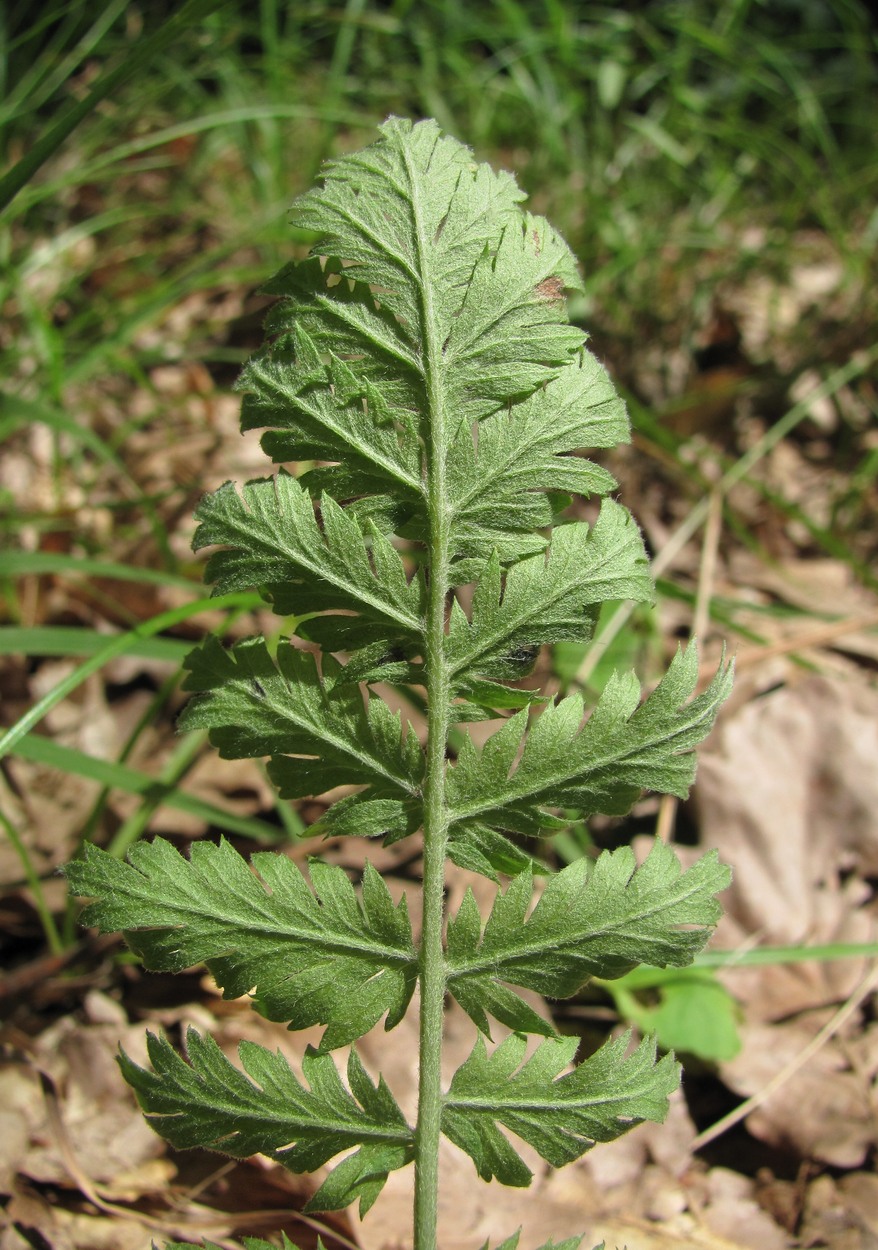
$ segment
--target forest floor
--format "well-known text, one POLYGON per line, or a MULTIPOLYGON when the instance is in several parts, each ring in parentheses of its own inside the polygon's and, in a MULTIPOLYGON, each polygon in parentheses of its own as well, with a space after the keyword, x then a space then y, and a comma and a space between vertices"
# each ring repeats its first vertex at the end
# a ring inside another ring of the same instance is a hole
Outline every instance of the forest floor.
MULTIPOLYGON (((701 757, 696 791, 682 810, 647 797, 628 820, 592 825, 596 845, 643 844, 658 821, 686 858, 715 846, 736 873, 714 946, 742 953, 756 948, 875 943, 878 870, 878 598, 841 560, 813 552, 807 528, 754 487, 753 478, 820 518, 830 511, 842 410, 852 413, 866 451, 874 432, 855 415, 876 396, 862 373, 812 405, 795 434, 773 446, 723 503, 762 537, 760 554, 736 540, 717 507, 661 572, 678 590, 661 597, 657 613, 619 635, 650 675, 702 613, 703 670, 714 667, 723 640, 738 656, 738 685, 701 757)), ((557 1174, 537 1164, 536 1188, 520 1193, 482 1185, 450 1145, 444 1167, 442 1250, 462 1250, 520 1223, 528 1240, 584 1230, 587 1238, 630 1249, 827 1247, 859 1250, 878 1245, 878 1183, 872 1165, 878 1139, 876 965, 864 957, 813 960, 801 949, 786 962, 723 968, 718 978, 736 1004, 711 1023, 712 996, 674 1002, 671 982, 642 1003, 669 1007, 686 1045, 687 1012, 696 1013, 694 1050, 717 1048, 723 1059, 690 1058, 667 1124, 642 1127, 557 1174), (752 1097, 750 1112, 714 1136, 714 1123, 752 1097)), ((75 931, 52 951, 13 843, 0 848, 5 974, 0 1159, 8 1222, 0 1246, 140 1250, 151 1236, 207 1235, 223 1244, 239 1230, 267 1236, 283 1227, 306 1250, 321 1230, 328 1248, 353 1244, 372 1250, 406 1247, 410 1179, 398 1172, 363 1225, 345 1215, 321 1222, 286 1212, 303 1205, 313 1184, 266 1163, 220 1163, 207 1153, 173 1154, 146 1128, 113 1059, 118 1045, 142 1058, 145 1024, 177 1035, 192 1022, 232 1049, 245 1036, 300 1058, 309 1038, 254 1017, 245 1002, 224 1002, 200 972, 173 978, 142 972, 115 941, 75 931)), ((85 829, 105 841, 161 832, 179 844, 220 831, 203 812, 165 804, 166 792, 189 794, 277 836, 274 796, 259 764, 223 761, 201 743, 182 760, 173 720, 184 699, 173 683, 175 657, 129 654, 106 663, 47 713, 38 732, 67 756, 26 751, 5 761, 4 810, 20 835, 48 908, 63 931, 64 885, 53 871, 77 852, 85 829), (86 775, 83 759, 118 761, 125 742, 129 789, 86 775)), ((166 540, 185 562, 196 492, 265 471, 256 438, 237 434, 237 402, 195 361, 152 368, 149 390, 102 397, 108 412, 159 403, 162 417, 142 426, 124 447, 125 469, 155 505, 166 540)), ((114 578, 101 569, 84 579, 66 567, 21 579, 21 614, 34 628, 118 629, 180 606, 188 595, 180 585, 114 578)), ((2 463, 2 486, 23 511, 64 512, 69 548, 103 521, 101 494, 118 491, 115 466, 104 466, 84 490, 74 461, 58 468, 52 442, 35 431, 2 463)), ((710 475, 721 447, 752 446, 775 424, 752 387, 731 389, 718 423, 712 379, 697 375, 689 396, 684 452, 710 475)), ((649 438, 610 458, 654 553, 660 556, 694 504, 649 438)), ((10 723, 82 667, 80 657, 46 656, 3 658, 4 703, 10 723)), ((397 890, 417 882, 420 864, 406 843, 384 850, 350 838, 324 843, 323 854, 357 874, 367 854, 397 890)), ((406 1023, 391 1036, 369 1035, 361 1048, 368 1062, 393 1054, 394 1089, 403 1102, 414 1089, 416 1036, 406 1023)), ((561 1026, 593 1037, 615 1026, 617 1012, 607 994, 585 993, 558 1012, 561 1026)), ((136 567, 155 538, 136 526, 121 544, 106 537, 103 561, 136 567)), ((445 1060, 453 1071, 469 1049, 468 1029, 450 1016, 445 1060)), ((220 616, 206 611, 174 632, 193 641, 220 616)), ((561 664, 546 658, 541 681, 569 680, 570 656, 561 664)), ((271 623, 256 612, 226 627, 239 636, 271 623)), ((449 893, 486 884, 452 867, 449 893)), ((869 560, 874 516, 863 519, 861 560, 869 560)), ((311 848, 305 840, 287 844, 286 853, 303 862, 311 848)), ((241 849, 258 827, 227 831, 241 849)), ((747 355, 739 341, 735 368, 747 379, 747 355)), ((309 823, 321 808, 306 804, 300 816, 309 823)))

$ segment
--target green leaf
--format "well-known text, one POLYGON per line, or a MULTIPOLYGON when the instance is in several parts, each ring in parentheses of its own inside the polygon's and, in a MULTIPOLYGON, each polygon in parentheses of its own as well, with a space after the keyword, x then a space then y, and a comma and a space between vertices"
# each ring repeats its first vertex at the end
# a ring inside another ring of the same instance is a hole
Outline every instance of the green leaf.
MULTIPOLYGON (((582 332, 564 324, 558 310, 565 288, 581 285, 573 257, 563 239, 542 219, 520 211, 521 194, 511 176, 474 163, 470 150, 441 133, 436 123, 390 118, 381 128, 381 139, 370 147, 327 164, 322 185, 300 198, 293 206, 292 224, 320 235, 312 254, 342 257, 350 266, 344 272, 380 292, 379 303, 396 317, 411 356, 417 357, 428 339, 442 343, 447 409, 482 417, 513 398, 525 396, 556 374, 582 344, 582 332)), ((354 304, 344 306, 346 325, 356 325, 365 350, 373 346, 373 322, 359 317, 354 304)))
MULTIPOLYGON (((582 1237, 574 1237, 557 1244, 552 1240, 543 1244, 538 1250, 577 1250, 582 1241, 582 1237)), ((520 1238, 520 1230, 497 1246, 495 1250, 517 1250, 520 1238)), ((489 1241, 486 1241, 480 1250, 490 1250, 489 1241)), ((601 1250, 600 1246, 595 1250, 601 1250)))
POLYGON ((528 1186, 533 1175, 496 1125, 501 1124, 535 1148, 543 1159, 557 1168, 581 1156, 597 1142, 609 1141, 646 1119, 662 1121, 667 1113, 668 1099, 679 1083, 679 1065, 668 1055, 656 1061, 654 1040, 646 1039, 626 1057, 631 1034, 609 1041, 568 1075, 558 1076, 572 1060, 579 1044, 577 1038, 547 1039, 525 1060, 527 1042, 520 1034, 512 1034, 490 1056, 480 1038, 467 1061, 455 1074, 443 1108, 442 1131, 472 1158, 482 1179, 496 1178, 507 1185, 528 1186))
POLYGON ((319 236, 310 261, 286 266, 264 289, 281 297, 268 319, 271 344, 247 365, 238 384, 245 393, 241 428, 270 427, 262 445, 275 460, 321 461, 299 480, 312 495, 327 490, 359 514, 390 518, 398 533, 421 538, 428 530, 423 455, 439 377, 443 406, 459 422, 458 437, 447 450, 453 553, 487 555, 495 544, 505 560, 539 549, 540 541, 526 532, 552 519, 545 491, 607 492, 615 485, 608 472, 566 454, 581 446, 606 446, 628 435, 625 411, 599 364, 583 350, 584 334, 567 323, 563 290, 580 285, 574 258, 560 236, 542 219, 520 211, 523 196, 510 176, 475 162, 469 149, 441 133, 436 123, 390 119, 383 125, 378 143, 328 164, 322 185, 297 200, 292 223, 319 236), (477 450, 469 425, 490 416, 477 450), (427 361, 426 341, 441 347, 441 357, 427 361))
POLYGON ((368 787, 354 799, 355 806, 377 797, 387 801, 383 810, 384 829, 369 832, 406 831, 417 824, 419 785, 423 762, 420 745, 410 729, 403 735, 400 719, 378 698, 365 699, 357 686, 341 680, 344 670, 330 655, 322 657, 322 672, 318 672, 315 656, 281 640, 274 663, 262 638, 249 639, 226 651, 212 635, 188 657, 186 688, 200 693, 184 710, 179 722, 182 729, 209 729, 210 740, 224 758, 272 757, 268 770, 284 798, 318 795, 342 783, 368 787))
POLYGON ((581 448, 612 446, 629 438, 625 407, 600 363, 584 349, 556 378, 522 402, 495 413, 480 423, 476 442, 468 422, 461 422, 449 450, 448 467, 453 553, 488 556, 495 546, 504 562, 538 550, 544 541, 532 531, 550 524, 554 513, 545 493, 563 491, 581 495, 604 494, 616 488, 616 482, 606 470, 570 453, 581 448))
MULTIPOLYGON (((248 1238, 243 1239, 245 1250, 300 1250, 297 1246, 288 1239, 285 1233, 282 1233, 282 1242, 280 1246, 262 1239, 248 1238)), ((171 1242, 173 1243, 165 1243, 165 1250, 223 1250, 223 1248, 212 1242, 204 1242, 197 1245, 193 1243, 171 1242)), ((325 1250, 323 1240, 318 1237, 317 1250, 325 1250)), ((154 1242, 152 1250, 158 1250, 154 1242)))
POLYGON ((395 907, 381 877, 367 864, 360 900, 342 868, 311 861, 312 893, 300 868, 281 854, 256 853, 251 866, 227 843, 193 843, 189 862, 168 842, 160 839, 132 847, 127 865, 93 846, 87 846, 84 859, 69 864, 65 871, 74 892, 97 900, 84 910, 81 921, 107 932, 123 931, 128 943, 150 969, 174 972, 204 962, 228 999, 252 992, 254 1003, 264 1016, 298 1029, 327 1024, 322 1047, 328 1049, 344 1045, 368 1031, 386 1012, 388 1029, 404 1016, 416 982, 417 962, 405 900, 395 907))
MULTIPOLYGON (((164 841, 135 847, 126 865, 93 848, 67 872, 74 887, 94 898, 83 917, 107 930, 121 928, 151 968, 179 969, 204 960, 228 997, 249 993, 264 1014, 299 1027, 325 1025, 322 1047, 306 1051, 300 1074, 280 1055, 244 1042, 238 1067, 208 1038, 188 1032, 188 1059, 154 1036, 148 1042, 153 1071, 120 1061, 151 1123, 177 1148, 204 1147, 243 1157, 261 1151, 297 1173, 342 1157, 308 1206, 323 1210, 374 1203, 390 1172, 418 1158, 415 1241, 432 1244, 439 1129, 471 1156, 481 1176, 523 1186, 532 1178, 505 1131, 527 1142, 556 1167, 645 1118, 663 1118, 679 1067, 647 1040, 627 1055, 628 1037, 609 1043, 571 1072, 578 1041, 560 1037, 520 997, 529 988, 567 997, 592 976, 617 977, 639 959, 683 966, 703 943, 727 875, 710 856, 684 874, 671 851, 659 846, 640 869, 626 850, 552 874, 517 844, 523 837, 564 827, 570 811, 623 813, 646 787, 684 794, 694 774, 694 754, 730 684, 726 669, 699 695, 696 651, 678 655, 664 681, 643 704, 633 676, 611 680, 590 717, 576 695, 534 711, 542 696, 505 684, 530 671, 542 644, 587 645, 602 602, 652 597, 642 540, 626 510, 605 499, 593 524, 561 519, 573 496, 606 495, 616 487, 611 475, 576 453, 628 437, 625 407, 567 315, 563 292, 580 284, 571 250, 546 221, 521 210, 522 194, 509 174, 493 172, 435 124, 389 118, 373 146, 328 163, 320 185, 293 205, 293 226, 315 240, 310 259, 286 267, 265 289, 279 298, 267 321, 270 343, 243 371, 243 429, 264 428, 263 447, 277 460, 307 461, 303 475, 225 486, 199 507, 195 548, 214 547, 206 571, 221 593, 254 586, 300 633, 274 649, 255 638, 225 649, 213 638, 185 660, 192 699, 180 723, 206 732, 225 758, 271 757, 269 772, 285 800, 330 793, 335 801, 311 832, 401 839, 424 824, 424 925, 416 947, 406 911, 368 866, 358 891, 341 868, 312 863, 309 879, 291 860, 257 855, 249 867, 228 844, 197 844, 188 861, 164 841), (406 1011, 419 981, 424 1025, 418 1125, 410 1129, 383 1080, 373 1084, 352 1048, 345 1083, 328 1052, 384 1020, 391 1028, 406 1011), (481 1037, 443 1095, 440 1080, 442 1001, 449 989, 485 1033, 490 1013, 519 1031, 489 1054, 481 1037), (467 893, 442 942, 445 853, 466 870, 515 877, 484 921, 467 893), (427 748, 369 686, 396 683, 428 714, 427 748), (510 714, 480 750, 454 725, 510 714), (547 1035, 529 1057, 523 1030, 547 1035)), ((7 750, 45 709, 40 706, 7 735, 7 750)))
POLYGON ((471 622, 457 603, 453 609, 447 643, 447 657, 453 674, 515 679, 532 667, 539 645, 564 640, 581 641, 590 639, 600 604, 609 599, 651 600, 652 586, 640 533, 627 511, 612 500, 605 500, 594 526, 578 522, 556 528, 547 551, 516 563, 502 579, 498 555, 487 562, 473 596, 471 622))
POLYGON ((447 944, 449 990, 483 1032, 489 1034, 487 1011, 513 1029, 552 1035, 555 1029, 506 987, 510 984, 535 990, 551 998, 570 998, 591 977, 611 978, 622 975, 639 963, 679 967, 689 964, 706 942, 722 911, 715 895, 729 885, 731 873, 711 851, 684 873, 673 850, 657 839, 646 861, 639 868, 629 847, 602 853, 594 864, 582 858, 548 879, 531 914, 532 874, 524 870, 496 900, 483 932, 474 896, 468 891, 456 916, 449 921, 447 944))
POLYGON ((472 822, 466 825, 453 828, 448 847, 448 856, 456 865, 498 881, 498 872, 513 876, 525 871, 530 871, 535 875, 544 875, 549 871, 543 862, 530 855, 509 838, 485 825, 472 822))
POLYGON ((732 666, 721 667, 706 690, 692 698, 698 677, 697 651, 694 645, 677 653, 661 683, 645 702, 639 704, 639 684, 632 673, 611 678, 589 719, 582 725, 583 701, 576 694, 546 708, 527 729, 526 712, 517 713, 477 751, 468 738, 464 739, 456 767, 449 773, 448 794, 454 821, 464 825, 472 821, 511 831, 537 833, 551 823, 543 809, 547 807, 571 808, 587 813, 625 814, 645 788, 685 797, 695 775, 694 747, 706 736, 731 685, 732 666))
POLYGON ((736 1001, 711 970, 701 967, 666 970, 650 967, 640 967, 616 981, 607 981, 604 987, 611 995, 621 1016, 632 1023, 642 1032, 654 1033, 660 1047, 693 1055, 708 1062, 726 1062, 735 1057, 742 1047, 738 1026, 739 1011, 736 1001))
POLYGON ((413 1134, 383 1080, 374 1086, 352 1049, 347 1070, 350 1092, 344 1087, 331 1056, 308 1049, 302 1061, 303 1086, 282 1055, 245 1041, 238 1048, 244 1072, 226 1058, 216 1042, 190 1028, 186 1034, 187 1063, 166 1040, 148 1033, 148 1051, 153 1071, 139 1067, 122 1052, 119 1060, 125 1080, 132 1086, 150 1125, 176 1149, 202 1147, 239 1158, 264 1153, 294 1173, 312 1172, 343 1151, 356 1148, 356 1153, 342 1163, 344 1184, 333 1183, 333 1172, 308 1204, 308 1210, 332 1210, 359 1198, 362 1212, 370 1206, 390 1171, 404 1166, 413 1159, 413 1134))
MULTIPOLYGON (((328 488, 337 498, 382 494, 402 526, 408 519, 417 530, 426 524, 422 450, 430 404, 424 346, 428 338, 442 347, 441 369, 444 404, 465 422, 480 419, 537 390, 582 357, 583 332, 566 324, 563 289, 580 285, 574 260, 564 241, 543 219, 520 212, 521 193, 510 176, 475 163, 468 148, 441 134, 435 122, 412 123, 392 117, 382 127, 378 143, 327 165, 323 185, 300 198, 293 207, 293 224, 319 235, 310 262, 285 267, 264 289, 282 297, 269 319, 270 347, 249 363, 242 376, 244 428, 271 427, 262 444, 275 459, 326 460, 301 480, 312 493, 328 488)), ((625 423, 619 403, 612 414, 595 374, 591 391, 592 418, 559 414, 531 460, 527 489, 547 489, 546 469, 569 449, 572 430, 587 427, 586 445, 605 445, 610 427, 625 423)), ((537 410, 487 434, 485 447, 497 443, 491 462, 513 456, 541 418, 537 410)), ((489 461, 463 457, 458 468, 461 534, 473 530, 477 517, 467 515, 467 474, 484 473, 489 461)), ((564 477, 590 490, 611 488, 606 472, 583 466, 564 477)))
POLYGON ((269 316, 266 328, 274 341, 246 365, 236 386, 246 392, 242 410, 242 430, 271 427, 273 431, 263 437, 263 448, 277 461, 337 460, 339 464, 312 477, 319 489, 326 488, 338 495, 387 492, 412 504, 422 496, 419 443, 414 415, 423 400, 422 364, 398 321, 386 310, 379 309, 368 286, 340 275, 341 265, 316 259, 285 267, 264 289, 282 297, 269 316))
POLYGON ((385 538, 373 531, 368 542, 358 523, 327 495, 321 499, 319 526, 309 495, 290 474, 282 471, 274 479, 249 482, 240 495, 231 482, 203 499, 195 515, 200 522, 193 541, 195 551, 211 545, 225 545, 208 560, 204 579, 214 582, 218 593, 263 586, 280 616, 353 609, 361 615, 356 624, 360 637, 366 637, 368 624, 380 638, 419 637, 422 631, 422 586, 418 578, 409 585, 400 556, 385 538))

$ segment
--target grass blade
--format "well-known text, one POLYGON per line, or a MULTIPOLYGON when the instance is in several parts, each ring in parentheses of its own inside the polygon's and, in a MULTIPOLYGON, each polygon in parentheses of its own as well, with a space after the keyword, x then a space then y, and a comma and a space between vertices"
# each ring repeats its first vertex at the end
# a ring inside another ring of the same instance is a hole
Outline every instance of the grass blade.
POLYGON ((150 638, 200 612, 220 608, 252 609, 261 605, 262 601, 258 594, 250 592, 200 599, 181 607, 161 613, 128 632, 116 635, 109 643, 59 683, 22 716, 0 739, 0 759, 27 735, 51 709, 80 685, 93 673, 98 671, 111 660, 130 651, 142 640, 150 638))
MULTIPOLYGON (((162 806, 186 813, 219 828, 262 842, 276 843, 283 835, 277 827, 258 818, 239 816, 205 800, 177 789, 175 784, 118 763, 99 759, 36 734, 30 734, 16 742, 15 753, 19 757, 104 784, 118 790, 146 797, 154 810, 162 806)), ((121 856, 127 848, 123 845, 113 851, 121 856)))
MULTIPOLYGON (((24 655, 37 657, 92 656, 104 649, 112 637, 97 630, 82 627, 56 626, 33 627, 3 626, 0 630, 0 655, 24 655)), ((191 649, 191 644, 182 640, 161 637, 137 640, 127 652, 132 656, 180 665, 191 649)))
POLYGON ((98 79, 86 97, 71 109, 52 126, 0 180, 0 211, 4 210, 42 166, 63 144, 69 136, 95 108, 124 82, 135 76, 163 49, 172 45, 187 28, 219 7, 225 0, 186 0, 181 9, 150 35, 142 39, 121 62, 98 79))

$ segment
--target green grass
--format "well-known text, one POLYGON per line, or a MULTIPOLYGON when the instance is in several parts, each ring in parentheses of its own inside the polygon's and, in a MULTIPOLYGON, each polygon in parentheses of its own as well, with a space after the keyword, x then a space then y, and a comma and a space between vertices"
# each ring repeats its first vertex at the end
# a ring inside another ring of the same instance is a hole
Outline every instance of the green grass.
POLYGON ((10 277, 34 275, 69 258, 85 236, 98 242, 102 266, 118 257, 126 290, 75 298, 83 273, 71 262, 55 297, 74 304, 60 334, 34 300, 23 311, 53 396, 100 369, 120 365, 138 328, 191 291, 226 283, 239 249, 256 248, 234 278, 254 283, 290 244, 283 228, 283 207, 333 147, 356 145, 387 112, 430 114, 485 155, 504 155, 545 209, 560 220, 584 264, 587 295, 581 311, 629 341, 647 324, 681 317, 674 268, 685 281, 705 255, 726 271, 785 266, 789 231, 806 226, 824 231, 862 277, 878 227, 874 207, 878 178, 870 103, 876 82, 875 36, 863 6, 853 3, 796 3, 796 23, 781 6, 663 0, 641 7, 500 2, 472 7, 455 0, 377 5, 351 0, 344 7, 212 4, 203 2, 177 12, 178 35, 169 46, 160 27, 148 45, 117 1, 89 24, 84 3, 60 5, 71 31, 47 37, 7 28, 5 73, 10 99, 2 146, 20 171, 5 190, 29 176, 8 208, 10 277), (757 222, 769 235, 758 255, 748 254, 735 235, 757 222), (68 105, 72 87, 58 78, 64 66, 74 72, 78 114, 68 105), (100 200, 99 211, 85 211, 80 195, 86 184, 100 200), (83 97, 83 64, 104 67, 83 97), (45 230, 39 261, 20 244, 45 230), (110 108, 95 98, 111 78, 110 108))

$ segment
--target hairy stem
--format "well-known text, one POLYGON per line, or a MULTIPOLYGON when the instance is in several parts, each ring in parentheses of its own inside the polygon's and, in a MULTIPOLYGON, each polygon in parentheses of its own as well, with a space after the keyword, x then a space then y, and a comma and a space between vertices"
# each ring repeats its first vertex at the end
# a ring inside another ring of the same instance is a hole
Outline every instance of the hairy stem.
MULTIPOLYGON (((425 661, 428 708, 428 733, 424 793, 424 842, 420 994, 419 1096, 416 1135, 414 1230, 414 1250, 436 1250, 439 1155, 442 1106, 441 1061, 446 973, 442 938, 448 814, 445 796, 446 746, 449 723, 450 679, 444 647, 446 601, 449 587, 449 522, 445 467, 446 452, 445 401, 442 372, 442 347, 436 334, 430 287, 427 281, 422 285, 421 298, 424 332, 424 363, 427 398, 427 420, 424 435, 427 464, 428 513, 430 520, 428 560, 429 594, 425 639, 425 661)), ((430 242, 418 220, 419 268, 423 275, 429 263, 430 242)), ((417 221, 419 208, 415 200, 414 209, 417 221)))
POLYGON ((416 1144, 415 1219, 415 1250, 435 1250, 438 1185, 438 1157, 442 1108, 441 1063, 444 1000, 446 980, 442 934, 444 915, 444 876, 447 836, 447 812, 444 793, 445 751, 448 712, 447 677, 442 664, 441 650, 444 627, 444 595, 439 577, 431 585, 427 651, 429 710, 429 726, 425 790, 422 931, 420 961, 420 1043, 419 1096, 416 1144))

